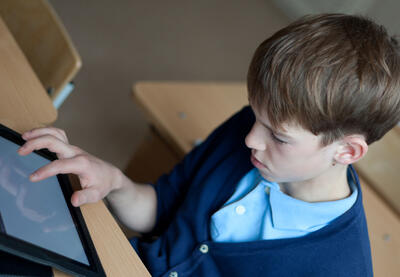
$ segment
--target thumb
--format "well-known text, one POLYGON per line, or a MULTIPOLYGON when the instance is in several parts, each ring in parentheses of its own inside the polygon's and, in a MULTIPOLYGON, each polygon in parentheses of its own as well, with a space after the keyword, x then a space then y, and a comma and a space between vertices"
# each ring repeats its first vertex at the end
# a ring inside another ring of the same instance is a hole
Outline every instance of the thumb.
POLYGON ((84 204, 96 202, 102 199, 99 192, 98 189, 94 188, 85 188, 85 189, 74 192, 71 198, 71 202, 73 206, 78 207, 84 204))

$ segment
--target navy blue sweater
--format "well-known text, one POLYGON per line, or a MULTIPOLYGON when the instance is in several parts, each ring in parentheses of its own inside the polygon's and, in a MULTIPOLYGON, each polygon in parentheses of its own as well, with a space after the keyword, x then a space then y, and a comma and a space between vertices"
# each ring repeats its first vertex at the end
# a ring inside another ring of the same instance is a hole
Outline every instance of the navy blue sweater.
POLYGON ((206 141, 189 153, 173 170, 170 174, 162 176, 154 185, 158 197, 157 223, 151 235, 159 236, 156 240, 148 242, 136 240, 132 242, 140 257, 153 276, 168 276, 172 272, 176 272, 180 276, 307 276, 364 276, 373 276, 368 232, 362 202, 361 191, 357 176, 358 197, 352 208, 325 227, 308 235, 297 238, 266 240, 238 243, 218 243, 211 240, 209 230, 210 217, 228 200, 235 190, 235 185, 252 167, 250 160, 250 150, 244 145, 244 139, 255 119, 250 107, 245 107, 213 132, 206 141))

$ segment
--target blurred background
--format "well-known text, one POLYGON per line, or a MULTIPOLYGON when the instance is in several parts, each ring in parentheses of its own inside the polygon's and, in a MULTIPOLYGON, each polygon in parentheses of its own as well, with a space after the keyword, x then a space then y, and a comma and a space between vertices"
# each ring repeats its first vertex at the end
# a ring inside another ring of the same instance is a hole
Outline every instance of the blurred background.
POLYGON ((390 33, 400 33, 400 26, 396 24, 400 2, 393 0, 355 0, 351 1, 291 0, 218 0, 189 1, 185 0, 162 1, 146 0, 119 0, 115 1, 103 0, 49 0, 65 26, 82 59, 82 67, 75 78, 75 89, 58 110, 58 118, 54 125, 65 130, 69 136, 70 142, 103 159, 107 160, 123 170, 145 134, 148 126, 142 113, 132 100, 131 93, 132 85, 139 80, 233 81, 245 81, 247 68, 254 50, 261 41, 296 18, 304 14, 326 12, 339 12, 365 14, 386 26, 390 33))
MULTIPOLYGON (((58 110, 58 118, 53 125, 66 131, 71 143, 117 166, 136 182, 150 182, 168 170, 211 130, 246 102, 245 83, 248 66, 254 51, 261 42, 292 21, 306 14, 333 12, 364 15, 387 27, 390 34, 400 34, 398 19, 399 1, 391 0, 208 0, 199 1, 183 0, 160 1, 145 0, 0 0, 0 14, 37 76, 26 74, 24 81, 13 82, 12 76, 5 78, 9 91, 10 101, 6 100, 1 110, 10 124, 20 123, 19 130, 51 122, 57 117, 51 101, 58 110), (25 114, 19 118, 8 118, 16 112, 12 109, 22 98, 24 105, 17 105, 25 114), (135 87, 137 103, 133 100, 132 86, 141 81, 169 81, 169 83, 142 82, 135 87), (143 106, 151 116, 152 128, 144 114, 138 103, 143 106), (74 89, 61 105, 60 95, 66 95, 74 85, 74 89), (49 99, 41 86, 49 92, 49 99), (36 79, 37 91, 33 87, 36 79), (54 16, 53 8, 58 16, 54 16), (72 40, 75 50, 68 37, 72 40)), ((392 130, 380 141, 370 146, 366 157, 355 164, 363 187, 363 200, 367 217, 375 276, 400 276, 399 258, 400 254, 400 188, 399 184, 400 130, 399 126, 392 130)), ((18 48, 12 56, 3 49, 3 72, 7 73, 17 59, 18 48)), ((96 216, 87 218, 89 222, 103 221, 105 213, 98 209, 96 216)), ((9 71, 17 76, 22 71, 9 71)), ((25 61, 21 54, 21 69, 25 61)), ((131 236, 130 230, 124 230, 127 236, 131 236)))

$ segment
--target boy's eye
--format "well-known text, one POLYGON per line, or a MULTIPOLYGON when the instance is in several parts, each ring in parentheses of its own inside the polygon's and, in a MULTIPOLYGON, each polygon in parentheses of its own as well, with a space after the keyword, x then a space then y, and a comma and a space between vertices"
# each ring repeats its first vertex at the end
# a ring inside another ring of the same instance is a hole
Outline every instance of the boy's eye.
POLYGON ((259 124, 261 124, 263 127, 264 128, 268 131, 266 132, 269 132, 273 140, 280 144, 286 144, 287 142, 282 140, 277 137, 271 129, 266 126, 261 122, 257 120, 259 124))
POLYGON ((287 143, 286 142, 282 140, 275 136, 275 134, 271 132, 271 135, 274 140, 278 143, 283 144, 287 143))

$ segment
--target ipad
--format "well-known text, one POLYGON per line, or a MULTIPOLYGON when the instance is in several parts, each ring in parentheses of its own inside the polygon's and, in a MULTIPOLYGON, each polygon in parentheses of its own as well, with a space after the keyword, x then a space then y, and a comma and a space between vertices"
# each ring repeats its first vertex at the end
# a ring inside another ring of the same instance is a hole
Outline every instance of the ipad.
POLYGON ((29 180, 29 176, 38 169, 56 159, 54 154, 46 150, 36 151, 26 156, 20 156, 17 151, 21 145, 25 142, 19 134, 0 124, 0 250, 13 254, 32 261, 50 266, 75 276, 105 276, 104 272, 79 208, 73 207, 70 201, 72 193, 72 189, 67 176, 62 174, 34 183, 29 180))

